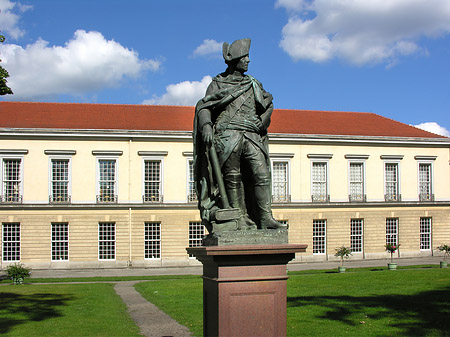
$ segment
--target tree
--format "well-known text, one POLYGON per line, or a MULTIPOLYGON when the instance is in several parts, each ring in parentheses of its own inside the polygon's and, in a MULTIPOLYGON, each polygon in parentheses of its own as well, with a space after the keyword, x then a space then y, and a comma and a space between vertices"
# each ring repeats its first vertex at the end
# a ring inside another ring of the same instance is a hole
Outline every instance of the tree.
MULTIPOLYGON (((4 69, 1 65, 0 68, 0 95, 2 95, 13 94, 13 93, 10 87, 7 86, 7 79, 9 76, 9 74, 6 69, 4 69)), ((5 41, 5 37, 2 35, 0 35, 0 43, 2 43, 5 41)), ((1 63, 1 59, 0 61, 1 63)))

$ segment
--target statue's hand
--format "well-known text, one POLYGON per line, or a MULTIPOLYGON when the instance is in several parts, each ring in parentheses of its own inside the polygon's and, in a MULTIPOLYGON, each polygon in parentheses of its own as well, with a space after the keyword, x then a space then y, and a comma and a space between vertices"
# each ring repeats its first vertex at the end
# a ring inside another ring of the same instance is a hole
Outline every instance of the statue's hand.
POLYGON ((213 132, 212 128, 210 124, 205 124, 202 129, 202 138, 205 144, 206 143, 209 147, 212 143, 213 137, 213 132))

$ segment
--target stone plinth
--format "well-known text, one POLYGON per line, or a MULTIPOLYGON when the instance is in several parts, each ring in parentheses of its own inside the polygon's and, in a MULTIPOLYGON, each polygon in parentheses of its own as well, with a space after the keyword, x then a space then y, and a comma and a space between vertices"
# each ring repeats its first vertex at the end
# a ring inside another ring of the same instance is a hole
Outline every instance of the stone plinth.
POLYGON ((287 278, 286 267, 287 263, 294 258, 296 252, 305 252, 308 245, 298 244, 280 244, 272 245, 212 246, 205 247, 187 248, 188 253, 194 255, 203 265, 203 324, 204 336, 286 336, 286 282, 287 278))

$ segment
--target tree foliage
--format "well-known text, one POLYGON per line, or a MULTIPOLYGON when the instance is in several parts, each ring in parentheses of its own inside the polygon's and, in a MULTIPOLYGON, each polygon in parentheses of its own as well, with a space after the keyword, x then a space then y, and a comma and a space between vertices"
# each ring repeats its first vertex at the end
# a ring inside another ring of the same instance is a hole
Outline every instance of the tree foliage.
MULTIPOLYGON (((6 69, 4 69, 0 64, 0 95, 2 95, 13 94, 13 93, 10 87, 7 86, 7 79, 9 76, 9 74, 6 69)), ((5 41, 5 37, 2 35, 0 35, 0 43, 2 43, 5 41)), ((1 59, 0 61, 1 63, 1 59)))

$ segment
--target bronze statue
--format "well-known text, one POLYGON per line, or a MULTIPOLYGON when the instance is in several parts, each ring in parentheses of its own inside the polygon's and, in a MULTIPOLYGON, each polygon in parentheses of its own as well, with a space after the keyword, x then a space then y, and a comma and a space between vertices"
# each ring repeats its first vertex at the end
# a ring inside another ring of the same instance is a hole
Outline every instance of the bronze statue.
POLYGON ((280 223, 273 218, 271 207, 271 181, 267 131, 273 110, 272 95, 264 90, 262 84, 251 76, 244 73, 248 70, 250 39, 240 39, 229 45, 226 41, 223 45, 223 56, 228 67, 226 71, 216 76, 207 89, 206 94, 196 105, 194 124, 194 174, 202 221, 210 233, 235 230, 270 229, 286 228, 286 225, 280 223))

